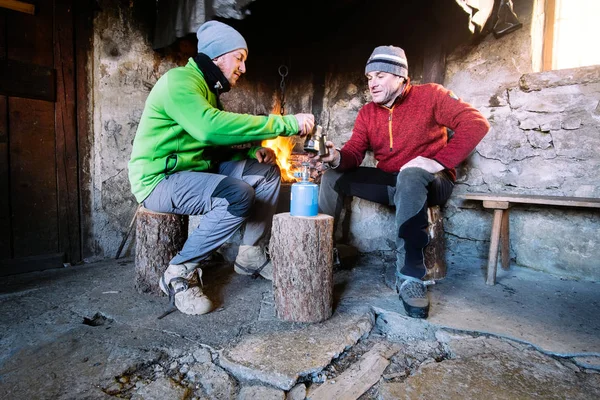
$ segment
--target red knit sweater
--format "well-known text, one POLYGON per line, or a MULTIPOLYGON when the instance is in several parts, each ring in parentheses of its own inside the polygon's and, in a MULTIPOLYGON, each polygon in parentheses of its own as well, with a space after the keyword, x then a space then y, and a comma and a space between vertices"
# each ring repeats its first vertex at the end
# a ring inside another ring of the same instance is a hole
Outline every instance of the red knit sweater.
POLYGON ((388 172, 398 172, 403 165, 418 156, 434 159, 448 169, 455 180, 455 167, 465 159, 488 132, 490 125, 483 115, 469 104, 459 99, 449 90, 438 84, 428 84, 412 86, 408 83, 403 93, 389 109, 371 102, 362 107, 358 114, 351 138, 341 149, 341 162, 337 170, 345 170, 357 167, 362 163, 367 150, 372 149, 379 169, 388 172), (455 132, 449 142, 446 127, 455 132))

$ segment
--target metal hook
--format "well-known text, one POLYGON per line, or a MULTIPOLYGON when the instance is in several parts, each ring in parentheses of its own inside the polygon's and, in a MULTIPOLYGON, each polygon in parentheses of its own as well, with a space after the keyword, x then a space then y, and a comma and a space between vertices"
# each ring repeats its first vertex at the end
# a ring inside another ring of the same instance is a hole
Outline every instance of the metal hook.
POLYGON ((288 70, 287 66, 282 64, 281 66, 280 64, 278 71, 280 75, 283 79, 284 78, 288 75, 288 70), (281 72, 284 71, 286 72, 281 72))
POLYGON ((283 65, 283 64, 279 66, 278 71, 281 77, 281 81, 280 85, 281 91, 280 101, 281 105, 280 114, 283 115, 285 111, 285 78, 288 74, 289 73, 287 66, 283 65))

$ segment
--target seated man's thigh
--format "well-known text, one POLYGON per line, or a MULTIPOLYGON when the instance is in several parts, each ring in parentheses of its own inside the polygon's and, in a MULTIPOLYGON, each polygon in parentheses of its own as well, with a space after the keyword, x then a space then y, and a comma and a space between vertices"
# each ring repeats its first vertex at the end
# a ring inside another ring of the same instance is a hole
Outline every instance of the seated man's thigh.
POLYGON ((354 170, 345 172, 338 180, 336 184, 336 190, 341 192, 346 195, 356 197, 386 205, 393 205, 393 192, 396 182, 396 174, 388 173, 376 168, 368 167, 360 167, 354 170))

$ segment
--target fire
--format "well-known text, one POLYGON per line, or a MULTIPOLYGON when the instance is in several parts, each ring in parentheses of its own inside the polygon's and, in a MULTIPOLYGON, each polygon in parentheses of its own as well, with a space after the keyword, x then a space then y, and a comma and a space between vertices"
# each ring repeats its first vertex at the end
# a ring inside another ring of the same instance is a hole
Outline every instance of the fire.
POLYGON ((287 182, 294 182, 297 180, 293 174, 293 167, 290 161, 290 157, 295 144, 293 139, 289 137, 278 136, 276 139, 262 141, 262 146, 271 148, 275 152, 277 159, 277 163, 281 171, 282 181, 287 182))

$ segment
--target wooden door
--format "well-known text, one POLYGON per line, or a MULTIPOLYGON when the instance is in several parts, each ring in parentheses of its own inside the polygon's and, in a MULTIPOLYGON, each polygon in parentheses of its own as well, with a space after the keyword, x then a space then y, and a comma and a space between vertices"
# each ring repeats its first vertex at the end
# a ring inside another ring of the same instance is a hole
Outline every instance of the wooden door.
POLYGON ((10 274, 63 266, 63 263, 81 261, 81 251, 79 201, 75 61, 75 42, 72 0, 39 0, 34 2, 35 10, 33 14, 9 9, 15 2, 5 1, 0 4, 0 275, 10 274))

